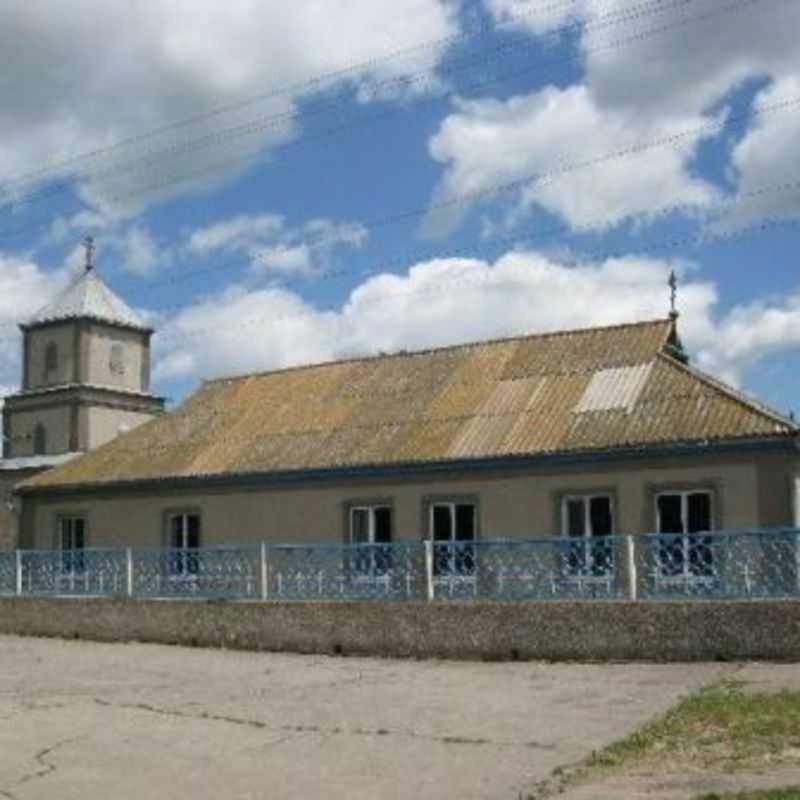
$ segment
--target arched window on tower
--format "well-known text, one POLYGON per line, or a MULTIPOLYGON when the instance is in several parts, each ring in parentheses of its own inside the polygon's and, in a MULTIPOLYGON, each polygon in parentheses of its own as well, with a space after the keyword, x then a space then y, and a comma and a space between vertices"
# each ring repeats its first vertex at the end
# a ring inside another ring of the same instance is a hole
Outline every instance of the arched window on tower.
POLYGON ((109 365, 111 373, 115 375, 124 375, 125 371, 125 348, 123 343, 119 342, 112 342, 110 350, 110 358, 109 365))
POLYGON ((34 446, 33 444, 34 455, 45 455, 47 450, 47 432, 45 427, 42 423, 38 423, 35 427, 34 432, 34 446))
POLYGON ((55 342, 49 342, 46 347, 45 354, 45 381, 49 381, 58 369, 58 348, 55 342))

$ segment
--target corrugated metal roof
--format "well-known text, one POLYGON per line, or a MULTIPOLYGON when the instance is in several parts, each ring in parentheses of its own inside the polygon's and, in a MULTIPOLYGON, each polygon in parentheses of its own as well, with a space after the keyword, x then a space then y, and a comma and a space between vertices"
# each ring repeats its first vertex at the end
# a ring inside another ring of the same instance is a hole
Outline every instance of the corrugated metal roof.
POLYGON ((139 316, 98 277, 95 270, 87 270, 50 303, 41 309, 27 322, 27 326, 31 326, 58 321, 88 318, 145 330, 148 328, 139 316))
POLYGON ((630 412, 635 406, 646 382, 653 364, 649 362, 638 366, 628 367, 618 367, 599 371, 593 375, 585 392, 575 408, 575 412, 580 413, 621 409, 630 412))
POLYGON ((79 459, 33 479, 28 485, 45 486, 189 477, 540 454, 751 437, 793 436, 798 432, 793 423, 668 355, 675 338, 674 322, 663 321, 523 337, 404 354, 337 362, 208 382, 177 411, 157 419, 79 459))

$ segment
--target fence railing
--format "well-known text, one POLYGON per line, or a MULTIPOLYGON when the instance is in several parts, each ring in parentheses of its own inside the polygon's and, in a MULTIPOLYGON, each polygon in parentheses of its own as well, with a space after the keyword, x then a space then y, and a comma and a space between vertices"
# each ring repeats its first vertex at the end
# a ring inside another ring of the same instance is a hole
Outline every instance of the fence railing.
POLYGON ((448 542, 406 542, 370 545, 266 545, 188 549, 97 549, 0 552, 0 596, 126 596, 158 599, 181 598, 212 598, 236 600, 484 600, 732 598, 800 597, 800 530, 783 530, 690 534, 598 537, 585 539, 552 537, 533 540, 491 540, 448 542))

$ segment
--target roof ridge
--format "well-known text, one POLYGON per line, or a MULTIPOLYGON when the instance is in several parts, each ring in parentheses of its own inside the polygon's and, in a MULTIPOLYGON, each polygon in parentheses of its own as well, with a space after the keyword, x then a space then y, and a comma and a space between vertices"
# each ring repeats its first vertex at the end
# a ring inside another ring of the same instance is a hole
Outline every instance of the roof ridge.
POLYGON ((441 352, 534 339, 544 339, 570 335, 609 332, 629 328, 674 324, 670 318, 665 317, 603 326, 589 326, 536 333, 519 334, 465 342, 435 347, 426 347, 415 350, 402 350, 390 352, 340 358, 272 369, 257 370, 207 379, 202 382, 208 384, 239 381, 251 378, 295 372, 322 367, 326 367, 395 358, 415 357, 441 352))
POLYGON ((800 425, 789 417, 763 403, 754 397, 730 385, 708 373, 692 365, 683 363, 667 352, 660 351, 657 355, 668 362, 672 366, 676 367, 715 389, 746 408, 767 417, 788 427, 795 432, 800 433, 800 425))

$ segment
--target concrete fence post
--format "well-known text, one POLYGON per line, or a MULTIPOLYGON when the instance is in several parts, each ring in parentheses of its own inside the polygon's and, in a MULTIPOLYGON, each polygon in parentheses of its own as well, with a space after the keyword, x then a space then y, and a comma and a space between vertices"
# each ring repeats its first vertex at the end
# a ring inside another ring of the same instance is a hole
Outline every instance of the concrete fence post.
POLYGON ((269 599, 269 580, 268 557, 267 546, 265 542, 262 542, 260 548, 260 574, 261 598, 264 602, 269 599))
POLYGON ((628 596, 631 601, 636 601, 638 598, 638 575, 636 561, 636 550, 633 536, 629 535, 626 538, 626 553, 628 589, 628 596))
POLYGON ((128 597, 133 597, 134 593, 134 569, 132 548, 128 547, 126 550, 126 592, 128 597))
POLYGON ((425 568, 426 574, 427 600, 432 602, 435 598, 434 573, 434 556, 433 541, 427 539, 424 544, 425 546, 425 568))
POLYGON ((23 592, 23 555, 21 550, 17 549, 16 552, 16 595, 21 596, 23 592))

